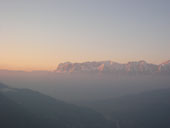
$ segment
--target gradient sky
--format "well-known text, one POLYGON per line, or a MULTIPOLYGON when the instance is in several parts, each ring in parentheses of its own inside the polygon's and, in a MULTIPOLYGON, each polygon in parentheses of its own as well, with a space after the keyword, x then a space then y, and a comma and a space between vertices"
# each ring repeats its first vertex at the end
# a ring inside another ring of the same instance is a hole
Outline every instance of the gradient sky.
POLYGON ((60 62, 69 61, 75 62, 109 60, 117 61, 123 63, 134 60, 145 60, 149 62, 158 64, 162 62, 170 59, 170 0, 0 0, 0 68, 3 69, 26 70, 54 70, 60 62))

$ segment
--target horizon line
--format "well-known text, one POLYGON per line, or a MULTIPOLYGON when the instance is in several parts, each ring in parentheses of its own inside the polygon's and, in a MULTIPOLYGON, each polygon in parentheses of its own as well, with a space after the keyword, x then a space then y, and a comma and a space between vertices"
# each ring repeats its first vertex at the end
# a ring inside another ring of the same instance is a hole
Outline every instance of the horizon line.
POLYGON ((69 61, 61 62, 57 65, 55 69, 50 69, 52 70, 46 69, 41 68, 43 69, 37 69, 39 68, 35 69, 37 68, 33 69, 35 68, 21 69, 18 68, 18 69, 13 68, 15 69, 5 68, 0 68, 0 71, 9 71, 24 72, 51 72, 55 71, 60 64, 67 63, 73 63, 71 64, 79 63, 77 64, 86 63, 90 62, 88 63, 97 62, 107 62, 108 61, 120 64, 127 64, 131 62, 139 62, 143 61, 149 64, 160 65, 164 63, 166 63, 170 61, 170 59, 162 62, 163 63, 158 64, 154 63, 151 63, 145 60, 140 59, 142 60, 132 61, 127 61, 126 63, 122 63, 115 61, 111 60, 107 60, 95 61, 89 61, 75 62, 69 61))

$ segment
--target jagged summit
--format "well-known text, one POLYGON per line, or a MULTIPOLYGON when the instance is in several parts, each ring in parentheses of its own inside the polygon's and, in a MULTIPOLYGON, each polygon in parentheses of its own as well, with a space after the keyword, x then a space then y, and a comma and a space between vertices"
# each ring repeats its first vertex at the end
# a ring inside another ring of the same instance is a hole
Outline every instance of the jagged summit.
POLYGON ((123 64, 112 61, 94 61, 90 62, 76 63, 67 62, 59 64, 57 68, 56 72, 63 73, 99 73, 136 73, 151 74, 161 72, 170 72, 170 60, 163 63, 159 65, 148 63, 146 61, 142 60, 138 61, 133 61, 123 64))
POLYGON ((164 62, 158 66, 158 70, 159 72, 170 73, 170 60, 169 60, 165 62, 164 62))

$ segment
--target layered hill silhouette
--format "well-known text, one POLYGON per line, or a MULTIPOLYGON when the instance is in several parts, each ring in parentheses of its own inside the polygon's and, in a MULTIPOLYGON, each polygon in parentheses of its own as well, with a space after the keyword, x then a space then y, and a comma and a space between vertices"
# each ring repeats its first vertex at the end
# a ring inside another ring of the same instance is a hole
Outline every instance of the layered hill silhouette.
POLYGON ((89 106, 97 111, 102 113, 107 117, 116 122, 118 127, 125 128, 169 128, 170 126, 170 101, 169 103, 170 97, 170 88, 168 89, 162 89, 151 91, 141 93, 137 94, 123 96, 121 97, 103 100, 98 101, 89 103, 88 106, 89 106))
POLYGON ((27 89, 21 89, 11 88, 1 83, 0 84, 0 127, 7 128, 101 128, 106 127, 104 128, 109 128, 113 127, 111 123, 105 119, 102 115, 92 110, 63 102, 37 92, 27 89))

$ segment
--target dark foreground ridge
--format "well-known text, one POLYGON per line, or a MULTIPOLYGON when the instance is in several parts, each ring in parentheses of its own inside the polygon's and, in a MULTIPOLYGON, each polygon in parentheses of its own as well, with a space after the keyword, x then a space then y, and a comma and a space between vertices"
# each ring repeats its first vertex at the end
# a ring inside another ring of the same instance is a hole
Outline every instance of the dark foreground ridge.
POLYGON ((101 113, 115 122, 119 128, 169 128, 170 126, 170 89, 158 89, 160 90, 151 91, 138 94, 136 94, 124 96, 117 98, 104 100, 90 103, 87 105, 90 107, 101 113))
POLYGON ((37 92, 27 89, 21 89, 11 88, 0 83, 0 127, 5 128, 113 128, 113 125, 108 121, 100 114, 92 110, 63 102, 37 92))

